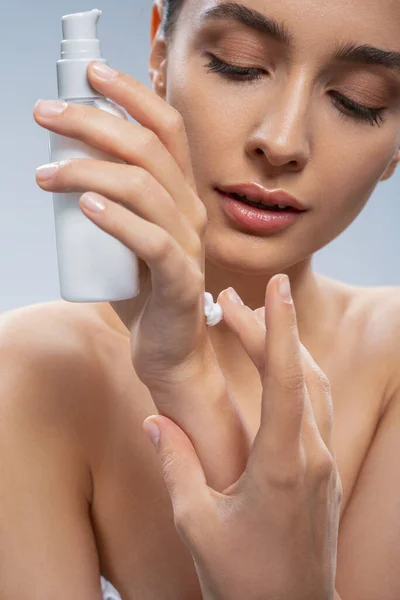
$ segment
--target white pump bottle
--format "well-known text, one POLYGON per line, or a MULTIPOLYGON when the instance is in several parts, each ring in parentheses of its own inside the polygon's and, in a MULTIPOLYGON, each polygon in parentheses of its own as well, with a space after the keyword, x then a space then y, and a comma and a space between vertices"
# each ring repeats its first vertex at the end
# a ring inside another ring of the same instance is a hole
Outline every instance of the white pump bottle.
MULTIPOLYGON (((60 289, 61 297, 68 302, 110 302, 134 298, 139 295, 140 290, 138 257, 118 240, 94 224, 82 211, 79 206, 80 193, 53 193, 53 197, 60 289)), ((93 106, 110 113, 117 117, 128 120, 128 116, 123 109, 107 99, 91 86, 87 76, 87 67, 93 60, 108 63, 102 56, 100 42, 97 35, 97 24, 102 13, 99 8, 89 11, 66 15, 62 19, 63 39, 61 45, 61 59, 57 63, 58 98, 65 101, 93 106)), ((48 131, 50 161, 54 162, 78 158, 90 158, 119 163, 124 162, 74 139, 48 131)), ((206 292, 204 308, 207 326, 213 327, 223 319, 222 308, 218 303, 214 303, 212 295, 206 292)))
MULTIPOLYGON (((68 302, 108 302, 135 298, 139 293, 139 258, 119 241, 93 223, 82 211, 79 206, 79 199, 83 192, 88 190, 84 190, 80 193, 54 193, 53 197, 60 289, 61 297, 68 302)), ((72 14, 62 17, 63 39, 61 45, 61 59, 57 64, 58 97, 64 101, 94 106, 120 118, 128 120, 126 113, 114 103, 108 100, 90 85, 87 75, 87 67, 92 60, 108 63, 102 56, 100 42, 97 35, 97 24, 102 11, 98 9, 90 11, 72 14)), ((124 162, 76 140, 48 131, 50 162, 67 160, 73 158, 90 158, 125 164, 124 162)))

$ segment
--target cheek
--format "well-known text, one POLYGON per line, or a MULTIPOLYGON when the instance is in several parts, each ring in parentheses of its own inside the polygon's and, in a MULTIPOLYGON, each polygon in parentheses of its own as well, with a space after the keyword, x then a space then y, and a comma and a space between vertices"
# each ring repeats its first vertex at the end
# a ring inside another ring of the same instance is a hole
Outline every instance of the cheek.
POLYGON ((345 144, 333 151, 325 166, 320 168, 324 174, 320 183, 328 190, 331 201, 327 203, 327 210, 333 210, 341 212, 346 217, 355 217, 362 209, 375 189, 391 160, 394 151, 390 140, 371 136, 370 144, 362 143, 362 136, 360 135, 357 145, 351 143, 345 144))
MULTIPOLYGON (((388 127, 383 126, 382 132, 367 125, 352 126, 343 122, 333 128, 331 123, 320 127, 315 135, 313 155, 302 176, 313 198, 319 218, 326 223, 328 229, 334 228, 338 234, 353 221, 366 204, 388 165, 395 151, 393 134, 388 127), (321 195, 321 190, 329 190, 328 194, 321 195)), ((195 177, 199 184, 225 168, 243 154, 238 146, 246 143, 251 115, 246 116, 244 108, 246 102, 237 98, 228 91, 223 95, 219 86, 217 94, 208 78, 204 77, 196 70, 185 69, 180 66, 179 71, 171 74, 167 101, 183 115, 188 138, 195 177)), ((259 115, 266 107, 254 105, 254 114, 259 115)))
POLYGON ((181 94, 179 97, 175 95, 175 100, 173 106, 178 109, 184 118, 185 126, 190 142, 197 146, 201 149, 205 144, 207 147, 207 152, 215 153, 219 147, 226 147, 226 143, 232 140, 232 121, 227 110, 224 110, 224 106, 223 102, 214 102, 208 101, 205 97, 194 91, 186 90, 185 94, 181 94))
POLYGON ((235 142, 235 138, 242 142, 246 139, 240 136, 237 127, 238 123, 246 124, 243 115, 243 104, 236 102, 233 106, 228 104, 226 96, 222 95, 220 87, 218 93, 213 93, 208 78, 199 76, 193 77, 193 71, 187 70, 179 73, 179 75, 170 79, 169 91, 167 101, 182 114, 191 151, 192 162, 194 169, 203 167, 209 171, 208 167, 215 166, 216 157, 218 157, 218 164, 222 164, 223 156, 235 142))
POLYGON ((368 148, 360 143, 355 147, 351 145, 343 145, 341 150, 328 156, 324 165, 319 163, 320 167, 316 179, 313 183, 314 195, 317 208, 315 213, 318 226, 314 242, 317 248, 327 244, 341 234, 356 218, 365 206, 380 180, 391 159, 392 153, 388 152, 389 141, 384 144, 370 144, 368 148), (322 194, 317 190, 329 190, 327 194, 322 194), (342 149, 346 147, 346 153, 342 149))

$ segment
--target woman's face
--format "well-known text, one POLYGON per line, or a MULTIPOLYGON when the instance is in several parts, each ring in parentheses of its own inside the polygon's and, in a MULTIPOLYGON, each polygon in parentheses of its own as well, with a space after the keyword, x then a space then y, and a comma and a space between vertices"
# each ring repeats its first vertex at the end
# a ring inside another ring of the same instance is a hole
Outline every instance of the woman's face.
POLYGON ((269 271, 280 272, 305 259, 339 235, 357 216, 398 153, 400 145, 400 65, 397 71, 379 65, 335 60, 333 55, 339 46, 349 43, 400 52, 400 1, 393 0, 241 0, 246 7, 284 24, 292 39, 292 48, 269 35, 228 19, 200 20, 204 11, 228 2, 209 0, 185 0, 173 42, 169 47, 166 74, 166 100, 182 114, 186 127, 198 192, 208 211, 209 223, 206 240, 207 259, 213 263, 235 270, 258 273, 269 271), (232 224, 222 210, 222 200, 215 188, 253 181, 269 189, 283 188, 299 199, 309 210, 287 229, 272 235, 245 232, 232 224), (246 81, 208 70, 212 55, 223 61, 240 67, 258 69, 259 78, 246 81), (346 99, 365 108, 357 112, 345 105, 346 99), (376 116, 369 108, 382 108, 376 116))

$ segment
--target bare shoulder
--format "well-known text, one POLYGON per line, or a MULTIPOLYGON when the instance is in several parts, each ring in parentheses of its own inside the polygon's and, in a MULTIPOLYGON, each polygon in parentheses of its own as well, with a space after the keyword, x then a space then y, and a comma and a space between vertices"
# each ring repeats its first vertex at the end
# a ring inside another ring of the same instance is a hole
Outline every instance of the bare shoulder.
POLYGON ((49 359, 53 367, 57 365, 61 368, 70 366, 87 372, 88 380, 96 371, 99 381, 105 368, 104 350, 113 338, 113 332, 111 328, 102 317, 97 303, 70 303, 63 300, 53 301, 30 305, 4 312, 0 316, 0 349, 6 345, 9 351, 13 349, 36 363, 49 359))
POLYGON ((400 323, 400 286, 377 286, 365 287, 352 285, 324 276, 318 275, 319 279, 325 287, 328 292, 333 292, 338 300, 337 304, 341 307, 341 314, 351 319, 362 327, 367 335, 372 336, 375 343, 382 341, 386 344, 389 340, 396 341, 396 336, 399 332, 398 328, 400 323))
POLYGON ((365 327, 365 334, 370 342, 381 351, 388 352, 388 358, 395 349, 400 353, 400 286, 356 287, 352 286, 351 291, 354 310, 357 311, 365 327))
POLYGON ((29 305, 7 311, 0 314, 0 344, 5 340, 9 343, 14 343, 21 348, 25 347, 27 343, 34 341, 42 349, 53 344, 53 350, 77 349, 84 346, 85 341, 89 341, 90 324, 94 324, 96 318, 94 310, 89 311, 84 304, 70 303, 63 300, 59 300, 29 305))
POLYGON ((376 307, 378 301, 388 302, 390 304, 400 304, 400 286, 359 286, 341 281, 318 273, 317 276, 320 285, 324 287, 327 292, 332 292, 336 294, 338 298, 344 299, 355 310, 365 309, 369 312, 371 308, 376 307))
POLYGON ((371 347, 375 346, 379 353, 379 360, 381 361, 382 369, 386 369, 387 373, 387 383, 385 393, 384 409, 386 409, 390 400, 395 397, 400 401, 400 324, 400 286, 388 286, 369 289, 367 302, 370 308, 369 312, 370 316, 368 320, 368 338, 371 344, 371 347))
POLYGON ((86 306, 58 301, 27 306, 2 313, 0 317, 0 354, 2 389, 11 393, 6 393, 1 400, 3 411, 11 409, 31 416, 40 427, 44 426, 67 435, 81 455, 83 462, 90 464, 92 456, 100 442, 94 423, 99 420, 99 407, 105 394, 105 375, 102 370, 103 362, 93 340, 94 332, 103 330, 95 312, 88 310, 86 306), (15 407, 15 401, 22 405, 15 407), (22 393, 13 393, 18 389, 22 393))
POLYGON ((90 365, 95 366, 96 356, 92 351, 94 347, 91 343, 89 314, 82 310, 81 305, 68 303, 63 300, 30 305, 4 312, 0 316, 0 354, 13 358, 7 361, 9 368, 18 370, 22 361, 25 368, 32 366, 37 374, 52 376, 56 380, 67 374, 74 374, 79 375, 86 371, 88 375, 87 381, 90 382, 91 370, 90 365))
POLYGON ((378 286, 364 287, 346 284, 326 277, 321 278, 326 285, 336 292, 342 303, 344 316, 345 328, 353 338, 360 360, 369 365, 374 364, 379 377, 385 382, 385 390, 381 408, 385 409, 395 390, 400 388, 400 286, 378 286))

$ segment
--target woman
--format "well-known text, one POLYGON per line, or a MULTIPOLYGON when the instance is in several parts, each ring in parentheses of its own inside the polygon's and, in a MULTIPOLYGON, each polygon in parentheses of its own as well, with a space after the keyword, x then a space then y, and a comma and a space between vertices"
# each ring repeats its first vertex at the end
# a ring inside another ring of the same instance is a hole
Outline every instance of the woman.
MULTIPOLYGON (((382 7, 357 0, 336 1, 327 6, 281 1, 268 4, 247 0, 245 9, 225 11, 225 18, 201 19, 201 13, 215 5, 187 0, 168 3, 165 26, 168 44, 161 38, 161 6, 153 6, 151 68, 155 98, 146 95, 142 88, 126 78, 121 86, 101 81, 88 71, 94 86, 130 110, 144 127, 154 128, 156 100, 164 99, 182 115, 188 139, 196 193, 207 209, 205 288, 214 298, 231 284, 251 310, 264 305, 266 285, 277 272, 289 274, 301 341, 331 382, 335 421, 333 444, 343 488, 338 547, 336 588, 341 598, 396 598, 399 584, 392 565, 399 552, 396 534, 396 454, 395 419, 399 417, 397 359, 398 289, 359 289, 312 273, 312 254, 338 236, 358 216, 378 182, 392 175, 400 156, 399 80, 393 68, 397 55, 357 50, 351 60, 335 59, 337 40, 398 51, 399 6, 388 0, 382 7), (218 190, 250 180, 270 189, 282 187, 297 195, 305 212, 284 230, 261 232, 237 222, 218 190), (271 28, 271 17, 287 26, 286 43, 278 40, 278 28, 271 28), (218 60, 241 67, 240 76, 228 74, 218 60)), ((141 429, 144 419, 158 411, 174 418, 170 392, 182 383, 196 382, 199 362, 184 361, 210 340, 251 441, 260 427, 261 384, 258 370, 235 333, 234 315, 221 298, 228 320, 208 330, 207 340, 200 326, 200 302, 188 313, 186 324, 177 313, 169 326, 179 334, 173 358, 170 343, 158 359, 178 361, 181 348, 182 369, 169 382, 162 371, 158 382, 151 351, 143 352, 157 307, 143 295, 135 302, 114 303, 118 317, 109 305, 77 306, 59 302, 24 310, 2 319, 2 397, 13 399, 2 408, 2 456, 7 455, 2 486, 2 582, 5 597, 41 596, 98 598, 100 573, 112 582, 124 598, 201 598, 199 584, 190 552, 175 530, 170 501, 158 460, 141 429), (195 323, 190 339, 185 337, 188 323, 195 323)), ((116 153, 132 144, 130 165, 135 165, 133 128, 104 130, 106 116, 71 107, 58 121, 34 115, 41 126, 98 144, 102 142, 116 153)), ((131 176, 76 162, 42 186, 45 190, 80 189, 125 200, 131 176)), ((222 490, 239 475, 246 459, 246 437, 226 426, 222 448, 240 439, 236 456, 231 457, 225 482, 216 466, 208 465, 209 483, 222 490)), ((198 203, 185 187, 185 195, 173 198, 188 221, 192 220, 202 236, 204 225, 198 203)), ((206 435, 198 454, 218 445, 217 428, 206 435)), ((139 228, 118 228, 120 236, 138 245, 139 228)), ((182 135, 169 138, 169 153, 180 157, 182 135)), ((189 233, 182 224, 175 230, 183 247, 190 248, 189 233)), ((184 431, 191 435, 200 414, 186 414, 184 431)), ((113 205, 114 227, 128 216, 113 205)), ((212 415, 206 402, 200 416, 209 424, 212 415)), ((204 398, 215 393, 212 383, 199 390, 204 398)), ((172 262, 167 261, 157 274, 160 281, 172 262)), ((160 178, 166 161, 155 163, 160 178)), ((202 252, 191 249, 199 267, 202 252)), ((104 218, 102 226, 112 232, 112 223, 104 218)), ((206 365, 218 381, 219 369, 206 365)), ((191 175, 181 163, 187 182, 191 175)), ((188 292, 186 306, 194 303, 188 292)))

